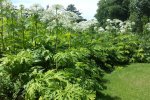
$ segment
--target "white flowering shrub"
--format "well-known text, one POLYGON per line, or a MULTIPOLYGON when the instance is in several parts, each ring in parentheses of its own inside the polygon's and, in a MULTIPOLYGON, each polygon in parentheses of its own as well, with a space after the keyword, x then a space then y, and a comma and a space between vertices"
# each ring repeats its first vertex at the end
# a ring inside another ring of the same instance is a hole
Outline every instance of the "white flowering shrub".
POLYGON ((98 27, 98 30, 96 31, 101 32, 105 32, 105 29, 102 27, 98 27))
POLYGON ((124 21, 124 22, 118 19, 112 19, 114 20, 108 19, 106 20, 107 26, 104 28, 100 26, 98 26, 98 21, 94 19, 86 21, 83 21, 79 23, 74 23, 72 29, 73 27, 73 30, 80 32, 89 32, 89 31, 91 32, 92 30, 98 33, 105 32, 110 32, 121 33, 132 32, 132 29, 135 24, 134 22, 126 21, 124 21))
POLYGON ((43 16, 41 17, 41 21, 48 24, 47 29, 50 30, 54 29, 56 26, 60 26, 66 28, 66 29, 71 28, 72 28, 73 24, 78 18, 78 17, 75 13, 67 11, 66 11, 62 5, 57 5, 59 4, 55 5, 54 5, 48 9, 43 12, 43 16))
POLYGON ((135 23, 134 22, 126 21, 124 22, 118 19, 112 19, 114 20, 108 19, 105 21, 107 22, 107 26, 105 28, 106 31, 115 32, 119 32, 123 33, 128 32, 132 32, 132 28, 134 24, 135 26, 135 23))
POLYGON ((74 27, 73 25, 73 30, 79 31, 82 32, 89 31, 89 30, 91 27, 95 28, 93 27, 97 26, 98 22, 96 19, 91 19, 93 20, 84 21, 78 22, 80 23, 75 23, 74 27))

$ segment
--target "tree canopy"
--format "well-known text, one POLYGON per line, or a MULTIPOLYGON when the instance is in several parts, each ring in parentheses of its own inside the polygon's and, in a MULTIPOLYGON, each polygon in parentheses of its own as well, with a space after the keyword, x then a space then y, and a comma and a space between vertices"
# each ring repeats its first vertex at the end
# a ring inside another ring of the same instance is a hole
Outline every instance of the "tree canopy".
POLYGON ((123 21, 128 19, 129 17, 129 6, 128 8, 129 4, 129 0, 100 0, 98 4, 97 14, 95 16, 99 22, 101 24, 99 25, 104 25, 107 18, 108 19, 118 19, 123 20, 123 21))

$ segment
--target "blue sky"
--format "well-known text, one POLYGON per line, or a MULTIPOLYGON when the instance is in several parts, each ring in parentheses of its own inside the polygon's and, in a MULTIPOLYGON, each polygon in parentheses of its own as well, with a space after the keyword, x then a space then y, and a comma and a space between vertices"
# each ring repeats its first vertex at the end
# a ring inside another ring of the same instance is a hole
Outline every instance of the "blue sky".
POLYGON ((25 5, 26 7, 30 7, 31 5, 36 3, 40 4, 44 7, 46 7, 46 5, 51 5, 49 6, 56 4, 60 4, 64 6, 65 7, 66 7, 70 4, 74 4, 77 9, 81 12, 83 17, 87 19, 91 19, 95 17, 94 16, 96 12, 97 8, 97 4, 99 0, 11 0, 12 3, 17 6, 21 4, 25 5))

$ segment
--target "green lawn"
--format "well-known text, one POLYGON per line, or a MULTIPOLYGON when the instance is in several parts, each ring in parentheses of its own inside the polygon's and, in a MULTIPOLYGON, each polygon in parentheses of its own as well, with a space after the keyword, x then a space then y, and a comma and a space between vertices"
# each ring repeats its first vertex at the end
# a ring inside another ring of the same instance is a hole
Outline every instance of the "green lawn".
MULTIPOLYGON (((106 83, 107 89, 102 92, 108 96, 105 97, 109 96, 113 98, 114 97, 119 99, 113 99, 114 100, 150 100, 150 64, 132 64, 124 68, 119 68, 110 74, 108 74, 104 77, 109 81, 106 83)), ((104 98, 104 100, 112 100, 112 99, 104 98)))

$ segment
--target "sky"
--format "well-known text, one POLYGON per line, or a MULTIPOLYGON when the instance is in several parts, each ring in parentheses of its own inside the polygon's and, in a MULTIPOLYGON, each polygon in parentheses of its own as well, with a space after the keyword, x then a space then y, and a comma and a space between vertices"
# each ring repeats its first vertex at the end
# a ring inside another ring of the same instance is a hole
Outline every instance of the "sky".
POLYGON ((65 8, 70 4, 74 4, 77 9, 81 12, 83 17, 89 20, 94 18, 94 16, 96 13, 97 8, 97 4, 99 0, 11 0, 12 3, 17 6, 21 4, 25 5, 25 7, 29 7, 33 4, 37 3, 43 6, 43 7, 47 7, 45 6, 48 5, 50 6, 56 4, 60 4, 64 6, 65 8))

